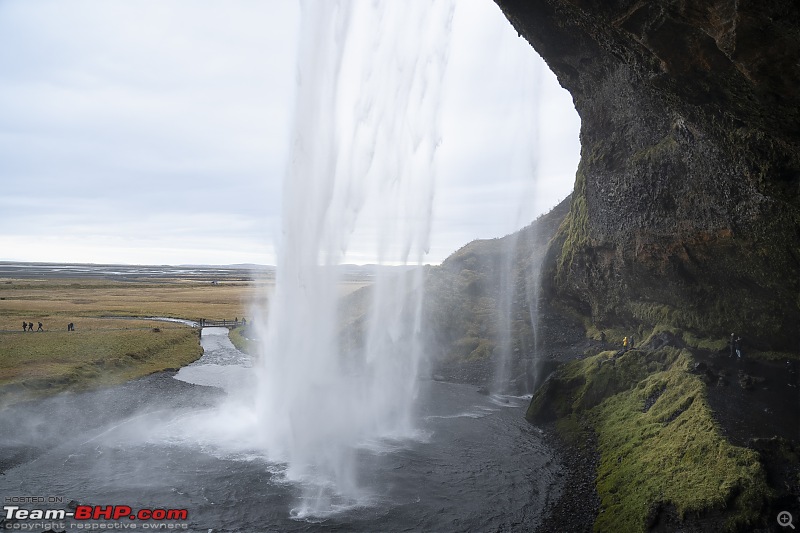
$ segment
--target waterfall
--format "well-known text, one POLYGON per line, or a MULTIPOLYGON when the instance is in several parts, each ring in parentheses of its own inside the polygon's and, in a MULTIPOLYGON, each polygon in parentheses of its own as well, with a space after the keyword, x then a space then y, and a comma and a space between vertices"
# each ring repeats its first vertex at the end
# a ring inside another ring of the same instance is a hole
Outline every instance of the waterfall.
POLYGON ((498 288, 496 292, 497 326, 497 340, 494 352, 494 373, 490 389, 493 394, 528 394, 533 392, 538 381, 539 325, 540 274, 544 248, 538 226, 534 223, 500 240, 499 258, 496 263, 496 272, 498 288))
POLYGON ((355 457, 358 446, 373 439, 410 437, 414 430, 411 418, 415 398, 418 367, 424 355, 420 344, 422 264, 428 248, 436 150, 440 140, 438 117, 453 5, 446 2, 303 2, 291 158, 284 185, 282 236, 278 251, 276 285, 269 304, 268 319, 260 322, 256 415, 259 439, 271 458, 288 463, 288 477, 305 486, 301 502, 294 511, 295 516, 318 516, 361 500, 355 457), (379 265, 404 265, 408 268, 379 269, 372 290, 372 303, 354 350, 343 350, 339 328, 339 268, 356 238, 371 237, 379 265))
POLYGON ((513 48, 498 42, 497 47, 505 51, 503 63, 495 66, 498 71, 504 70, 515 74, 515 85, 507 91, 515 96, 509 99, 514 102, 523 102, 520 107, 507 111, 503 127, 513 132, 507 159, 507 167, 501 170, 525 185, 519 189, 524 193, 509 199, 509 212, 512 217, 510 226, 518 230, 501 238, 494 273, 497 278, 498 288, 495 294, 497 330, 496 345, 493 355, 494 371, 490 389, 495 394, 515 394, 531 392, 531 385, 535 380, 535 362, 538 352, 538 321, 539 273, 542 258, 540 244, 535 225, 522 227, 530 223, 533 216, 538 175, 539 135, 539 109, 541 77, 540 67, 528 49, 513 48))
POLYGON ((516 255, 519 233, 516 232, 501 239, 500 255, 496 275, 498 276, 499 290, 496 297, 497 313, 497 344, 494 351, 495 367, 491 391, 495 394, 508 394, 511 390, 512 366, 516 342, 514 337, 515 313, 514 305, 517 298, 516 277, 516 255))

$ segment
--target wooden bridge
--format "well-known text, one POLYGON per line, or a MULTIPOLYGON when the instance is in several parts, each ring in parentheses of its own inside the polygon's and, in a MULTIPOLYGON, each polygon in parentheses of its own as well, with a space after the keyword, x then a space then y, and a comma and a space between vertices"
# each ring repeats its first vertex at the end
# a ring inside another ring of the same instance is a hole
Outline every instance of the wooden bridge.
POLYGON ((237 318, 233 320, 229 320, 225 319, 221 320, 199 319, 198 324, 202 327, 221 327, 234 328, 240 326, 244 326, 248 323, 245 318, 239 319, 237 318))

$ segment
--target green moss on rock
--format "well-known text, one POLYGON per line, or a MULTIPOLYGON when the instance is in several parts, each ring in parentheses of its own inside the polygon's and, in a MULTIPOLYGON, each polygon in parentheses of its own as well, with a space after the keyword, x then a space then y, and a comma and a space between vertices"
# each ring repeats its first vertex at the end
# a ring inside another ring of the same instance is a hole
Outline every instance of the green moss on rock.
POLYGON ((718 523, 733 531, 756 521, 769 491, 756 451, 731 445, 721 434, 705 398, 705 384, 690 372, 693 362, 689 351, 666 347, 654 352, 633 350, 617 356, 611 351, 563 365, 534 396, 526 416, 537 423, 553 420, 569 442, 579 439, 584 425, 596 432, 601 459, 596 482, 602 508, 595 522, 595 531, 644 531, 667 509, 674 509, 680 519, 710 513, 724 514, 726 518, 718 523))
POLYGON ((566 278, 575 263, 576 255, 580 253, 587 244, 589 240, 588 209, 586 201, 586 180, 582 165, 580 165, 576 174, 576 180, 569 212, 559 229, 558 235, 561 246, 561 251, 557 266, 557 277, 562 280, 566 278))
POLYGON ((597 517, 595 531, 644 531, 660 510, 673 507, 681 519, 692 513, 703 513, 713 509, 732 508, 725 526, 735 530, 757 519, 768 491, 757 453, 752 450, 731 445, 721 434, 705 399, 705 388, 699 378, 687 372, 691 359, 687 352, 682 352, 673 364, 664 370, 648 376, 631 389, 607 398, 588 415, 594 420, 601 456, 597 484, 603 512, 597 517))

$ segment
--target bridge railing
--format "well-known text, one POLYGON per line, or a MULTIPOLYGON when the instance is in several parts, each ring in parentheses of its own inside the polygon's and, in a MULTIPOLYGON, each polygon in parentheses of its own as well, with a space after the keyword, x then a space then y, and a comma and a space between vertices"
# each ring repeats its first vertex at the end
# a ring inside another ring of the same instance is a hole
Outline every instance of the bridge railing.
POLYGON ((241 325, 246 325, 246 319, 240 319, 242 320, 237 319, 229 320, 225 319, 221 320, 217 320, 203 319, 198 320, 200 327, 237 327, 241 325))

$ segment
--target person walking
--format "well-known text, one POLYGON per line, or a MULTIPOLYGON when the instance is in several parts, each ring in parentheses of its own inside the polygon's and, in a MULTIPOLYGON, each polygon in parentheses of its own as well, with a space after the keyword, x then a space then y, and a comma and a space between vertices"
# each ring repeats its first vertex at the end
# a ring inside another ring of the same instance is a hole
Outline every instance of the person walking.
POLYGON ((734 333, 731 333, 729 342, 730 348, 730 352, 729 357, 731 358, 734 356, 735 352, 735 337, 734 333))
POLYGON ((24 332, 27 331, 28 323, 24 321, 23 324, 23 330, 24 332))
POLYGON ((37 332, 42 331, 43 333, 43 324, 40 322, 38 322, 38 327, 37 332))
POLYGON ((626 351, 628 350, 629 343, 628 342, 628 338, 626 335, 623 340, 623 350, 626 351))

